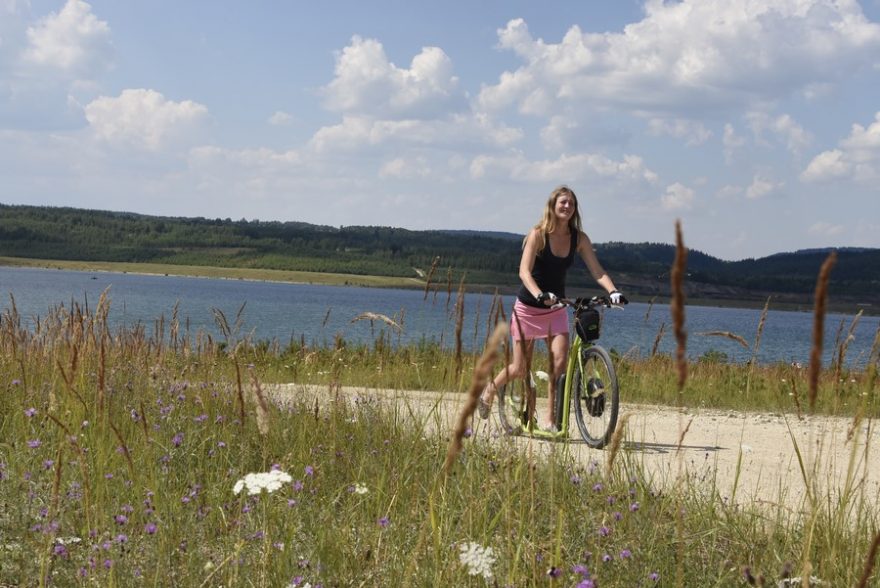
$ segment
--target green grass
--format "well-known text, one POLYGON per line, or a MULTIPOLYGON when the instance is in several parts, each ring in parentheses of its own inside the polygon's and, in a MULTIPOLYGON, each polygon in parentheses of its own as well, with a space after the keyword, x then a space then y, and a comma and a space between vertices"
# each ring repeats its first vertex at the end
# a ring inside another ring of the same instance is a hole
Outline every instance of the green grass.
POLYGON ((128 273, 216 278, 329 285, 405 288, 424 288, 424 282, 415 278, 345 274, 324 272, 205 266, 153 263, 48 260, 8 257, 0 257, 0 265, 14 267, 31 267, 67 270, 128 273))
MULTIPOLYGON (((479 429, 466 442, 447 477, 441 473, 450 434, 433 419, 366 395, 351 401, 314 402, 303 394, 261 413, 254 382, 351 383, 366 387, 464 390, 475 358, 466 356, 460 376, 451 354, 431 345, 399 349, 381 332, 374 345, 317 349, 295 344, 285 348, 241 340, 220 344, 204 334, 186 341, 172 322, 164 339, 138 331, 108 332, 106 306, 101 302, 93 313, 60 311, 42 320, 39 332, 25 331, 11 310, 0 319, 0 517, 0 584, 79 586, 284 586, 294 582, 315 586, 576 585, 588 578, 604 586, 742 586, 745 568, 772 585, 786 573, 797 575, 807 568, 832 586, 857 585, 877 526, 877 506, 870 489, 855 484, 855 474, 831 486, 852 491, 822 497, 799 508, 729 506, 709 478, 651 479, 634 454, 620 453, 609 473, 603 464, 579 464, 565 444, 551 444, 540 458, 479 429), (276 468, 293 478, 276 491, 253 496, 233 493, 234 484, 248 474, 276 468), (493 549, 492 581, 469 575, 459 550, 470 542, 493 549)), ((751 377, 750 398, 739 401, 795 405, 777 378, 792 375, 783 368, 740 368, 710 363, 694 365, 684 402, 698 404, 720 403, 728 390, 744 390, 745 378, 751 377)), ((623 383, 655 402, 679 400, 669 359, 657 358, 621 364, 623 383)), ((859 389, 837 388, 825 373, 822 394, 850 398, 863 412, 875 409, 876 377, 873 372, 855 375, 859 389)), ((844 402, 823 398, 824 409, 843 411, 844 402)))

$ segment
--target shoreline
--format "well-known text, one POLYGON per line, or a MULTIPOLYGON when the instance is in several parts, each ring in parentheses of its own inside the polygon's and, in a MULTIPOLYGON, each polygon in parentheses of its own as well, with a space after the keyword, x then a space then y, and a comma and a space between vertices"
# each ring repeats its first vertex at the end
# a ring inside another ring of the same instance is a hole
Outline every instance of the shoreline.
MULTIPOLYGON (((424 290, 425 281, 416 277, 369 276, 365 275, 291 270, 179 265, 151 263, 38 259, 0 256, 0 267, 51 269, 65 271, 72 271, 203 278, 296 284, 424 290)), ((729 299, 692 295, 687 297, 687 305, 726 308, 737 308, 762 309, 767 299, 729 299)), ((827 312, 848 315, 853 315, 860 311, 865 315, 880 315, 880 307, 859 305, 828 300, 827 312)), ((795 312, 813 312, 813 300, 799 302, 779 299, 779 295, 771 294, 770 309, 795 312)), ((519 287, 513 285, 494 286, 486 284, 468 284, 467 293, 514 295, 519 287)), ((669 297, 660 295, 650 296, 634 294, 628 296, 632 302, 669 304, 669 297)), ((587 290, 573 288, 572 294, 585 296, 596 294, 595 289, 587 290)))

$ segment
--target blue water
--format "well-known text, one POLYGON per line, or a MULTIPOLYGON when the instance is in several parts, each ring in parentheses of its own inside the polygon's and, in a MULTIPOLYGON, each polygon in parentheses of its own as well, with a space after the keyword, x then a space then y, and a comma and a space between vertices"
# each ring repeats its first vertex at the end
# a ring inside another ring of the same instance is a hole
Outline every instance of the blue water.
MULTIPOLYGON (((424 291, 292 284, 253 281, 24 268, 0 268, 0 312, 7 312, 13 296, 19 313, 29 325, 55 307, 87 304, 93 309, 106 289, 111 303, 110 320, 112 329, 143 324, 151 334, 158 319, 164 316, 167 325, 176 304, 181 327, 187 324, 192 335, 201 329, 222 340, 212 308, 222 312, 231 326, 243 307, 238 337, 248 335, 257 340, 276 340, 283 344, 303 337, 309 344, 332 345, 337 335, 352 343, 373 341, 384 327, 383 322, 351 321, 366 310, 402 320, 404 328, 400 335, 392 334, 392 343, 431 341, 454 346, 455 294, 429 293, 426 301, 424 291)), ((710 331, 734 332, 753 346, 761 310, 689 306, 686 310, 687 345, 689 357, 698 357, 711 350, 725 353, 731 361, 745 362, 753 352, 726 338, 698 334, 710 331)), ((668 305, 631 303, 624 311, 606 311, 600 343, 621 353, 649 356, 662 322, 668 326, 658 350, 671 354, 675 347, 668 305)), ((812 334, 813 313, 769 310, 757 356, 760 363, 791 362, 808 363, 812 334)), ((465 297, 462 342, 467 349, 481 349, 486 336, 487 316, 493 300, 491 295, 469 294, 465 297)), ((864 365, 880 321, 880 316, 861 316, 847 352, 848 364, 864 365)), ((825 322, 825 362, 829 363, 840 324, 845 336, 855 315, 829 314, 825 322)), ((508 315, 514 299, 504 298, 504 312, 508 315)))

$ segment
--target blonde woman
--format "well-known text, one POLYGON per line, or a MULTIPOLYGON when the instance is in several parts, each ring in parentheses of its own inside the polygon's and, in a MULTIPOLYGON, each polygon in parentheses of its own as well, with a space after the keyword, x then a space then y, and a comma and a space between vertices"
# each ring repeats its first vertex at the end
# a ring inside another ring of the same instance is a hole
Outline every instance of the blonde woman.
MULTIPOLYGON (((560 186, 551 193, 540 221, 525 237, 519 269, 519 275, 522 282, 511 316, 511 334, 513 341, 512 362, 489 383, 481 396, 478 406, 480 417, 487 418, 498 387, 515 378, 525 378, 531 361, 535 339, 541 339, 546 342, 552 357, 548 404, 548 421, 542 426, 549 430, 555 429, 555 387, 558 375, 564 373, 569 345, 568 313, 565 307, 555 306, 558 298, 564 298, 567 269, 573 264, 575 253, 581 257, 593 278, 609 293, 612 303, 619 304, 625 300, 597 259, 590 238, 583 232, 577 198, 574 192, 566 186, 560 186)), ((530 414, 534 412, 534 398, 528 402, 530 414)))

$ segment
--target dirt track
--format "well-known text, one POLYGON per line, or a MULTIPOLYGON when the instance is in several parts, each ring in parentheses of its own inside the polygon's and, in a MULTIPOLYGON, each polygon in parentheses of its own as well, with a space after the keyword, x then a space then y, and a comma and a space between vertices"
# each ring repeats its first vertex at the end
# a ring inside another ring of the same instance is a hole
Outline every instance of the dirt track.
MULTIPOLYGON (((795 447, 799 449, 808 477, 822 495, 833 494, 843 488, 848 466, 852 463, 855 481, 863 486, 868 500, 876 504, 880 494, 880 452, 870 450, 880 434, 872 421, 862 421, 854 433, 852 419, 813 416, 800 421, 796 416, 711 410, 679 410, 666 407, 623 404, 620 416, 628 415, 624 448, 629 457, 640 462, 658 486, 670 485, 682 475, 705 480, 707 490, 714 488, 719 497, 742 503, 757 501, 770 505, 780 502, 791 508, 802 508, 806 488, 795 447)), ((408 407, 428 423, 437 422, 450 429, 464 402, 464 396, 459 394, 343 387, 340 393, 347 398, 370 397, 386 403, 408 407)), ((272 393, 280 400, 296 396, 319 400, 328 398, 327 388, 290 384, 272 387, 272 393)), ((604 464, 605 451, 591 449, 581 441, 572 421, 571 451, 585 463, 594 460, 604 464)), ((474 420, 475 435, 493 435, 500 427, 494 412, 488 421, 474 420)), ((551 442, 518 438, 516 442, 550 448, 551 442)))

